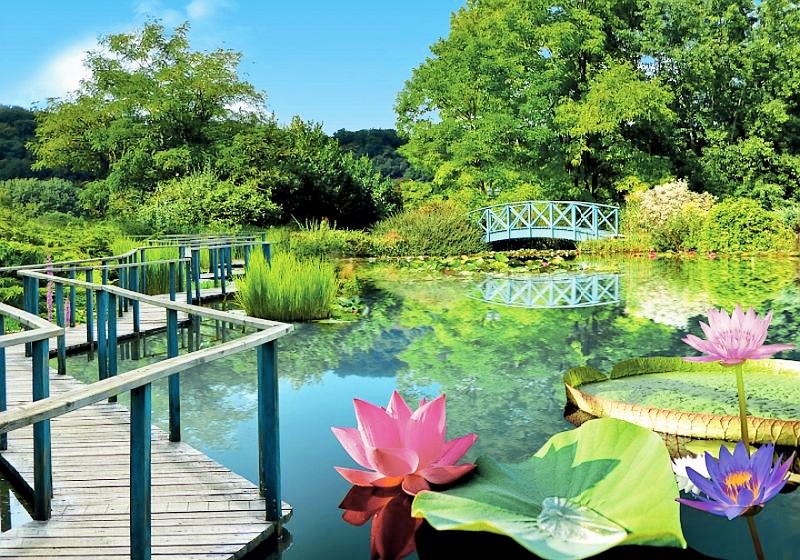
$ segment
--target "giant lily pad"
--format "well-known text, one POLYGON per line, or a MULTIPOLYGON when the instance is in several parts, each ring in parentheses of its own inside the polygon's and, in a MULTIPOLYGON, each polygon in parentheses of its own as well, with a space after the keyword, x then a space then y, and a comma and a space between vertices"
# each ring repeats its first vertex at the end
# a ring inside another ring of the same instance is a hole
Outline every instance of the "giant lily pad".
MULTIPOLYGON (((609 375, 592 368, 576 368, 568 371, 564 378, 568 400, 583 411, 595 416, 605 416, 625 420, 659 432, 696 438, 736 441, 741 440, 735 377, 733 370, 714 363, 691 363, 678 358, 653 357, 629 360, 617 364, 609 375)), ((786 360, 757 360, 744 363, 745 386, 748 398, 748 423, 751 440, 756 443, 776 443, 780 445, 800 446, 800 363, 786 360)))
POLYGON ((586 558, 620 544, 631 544, 686 547, 681 529, 677 488, 667 449, 659 436, 650 431, 626 422, 607 418, 589 421, 578 429, 556 434, 531 459, 519 464, 501 464, 489 458, 478 458, 476 473, 465 484, 444 492, 420 492, 412 503, 412 515, 425 518, 434 528, 441 530, 485 531, 508 536, 535 554, 553 560, 586 558))

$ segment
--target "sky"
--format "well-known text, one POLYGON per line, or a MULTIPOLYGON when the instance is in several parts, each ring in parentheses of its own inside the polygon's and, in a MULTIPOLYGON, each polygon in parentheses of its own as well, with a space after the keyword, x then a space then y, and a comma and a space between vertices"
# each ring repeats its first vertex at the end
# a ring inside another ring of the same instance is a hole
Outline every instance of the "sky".
POLYGON ((136 30, 149 18, 158 18, 169 28, 189 20, 192 50, 232 49, 244 54, 239 75, 267 95, 267 109, 274 112, 281 122, 289 122, 294 115, 323 124, 329 134, 339 129, 391 128, 395 126, 394 102, 413 69, 430 55, 429 46, 448 33, 450 14, 464 4, 464 0, 122 0, 13 0, 3 2, 0 11, 0 104, 24 106, 44 105, 48 97, 59 97, 75 89, 87 72, 81 64, 86 51, 96 47, 99 36, 136 30))

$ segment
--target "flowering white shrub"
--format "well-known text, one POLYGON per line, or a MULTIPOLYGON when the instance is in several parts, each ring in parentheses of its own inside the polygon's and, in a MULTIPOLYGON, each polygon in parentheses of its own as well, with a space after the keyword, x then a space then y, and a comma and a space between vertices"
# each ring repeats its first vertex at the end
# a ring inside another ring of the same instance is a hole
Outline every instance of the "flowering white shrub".
POLYGON ((689 190, 686 180, 677 180, 672 182, 658 185, 640 194, 634 195, 638 200, 638 219, 643 229, 652 230, 661 227, 673 218, 682 215, 691 215, 703 218, 716 202, 717 198, 709 193, 697 193, 689 190))

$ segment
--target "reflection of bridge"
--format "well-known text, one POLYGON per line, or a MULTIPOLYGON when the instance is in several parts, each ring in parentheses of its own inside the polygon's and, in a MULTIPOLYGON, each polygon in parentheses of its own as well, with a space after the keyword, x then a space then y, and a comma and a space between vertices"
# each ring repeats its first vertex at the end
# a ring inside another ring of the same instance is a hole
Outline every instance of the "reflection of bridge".
POLYGON ((592 203, 564 201, 525 201, 492 206, 473 211, 469 214, 480 226, 484 233, 484 241, 491 242, 513 239, 538 238, 563 239, 575 241, 618 236, 619 207, 592 203))
POLYGON ((570 308, 589 307, 616 303, 620 301, 619 274, 588 274, 586 275, 559 275, 522 278, 500 277, 491 277, 484 280, 477 286, 477 292, 473 297, 489 303, 494 303, 508 306, 530 308, 570 308))

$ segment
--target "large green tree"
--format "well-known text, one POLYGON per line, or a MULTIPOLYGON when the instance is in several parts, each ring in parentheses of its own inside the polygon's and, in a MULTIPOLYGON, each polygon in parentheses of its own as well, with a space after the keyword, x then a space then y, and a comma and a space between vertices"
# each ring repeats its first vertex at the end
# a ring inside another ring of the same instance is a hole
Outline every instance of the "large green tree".
POLYGON ((161 180, 187 174, 208 164, 220 143, 258 117, 264 100, 252 85, 238 78, 239 53, 224 49, 205 53, 189 50, 188 25, 184 24, 169 35, 159 23, 150 22, 140 32, 109 35, 101 40, 101 49, 89 53, 85 63, 92 74, 71 97, 51 101, 37 117, 36 141, 31 145, 37 158, 36 168, 64 168, 101 177, 88 186, 84 196, 91 205, 101 211, 111 196, 141 201, 161 180))

